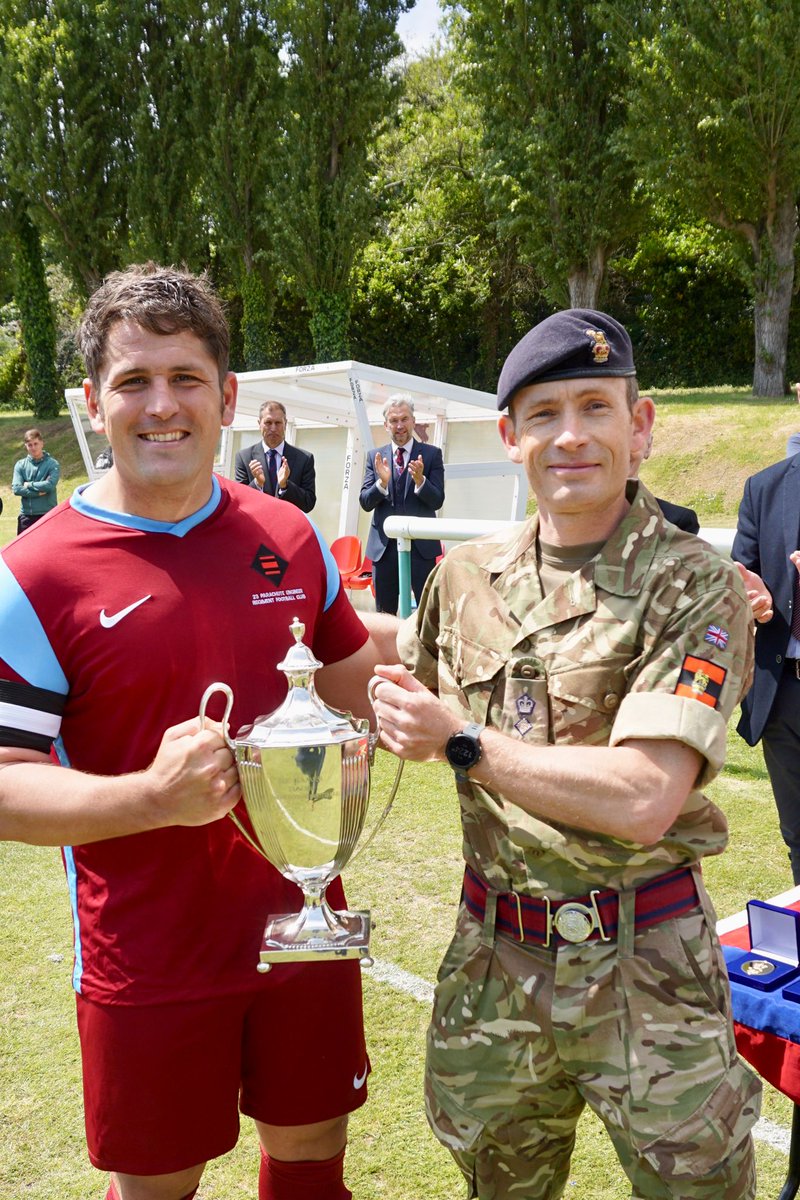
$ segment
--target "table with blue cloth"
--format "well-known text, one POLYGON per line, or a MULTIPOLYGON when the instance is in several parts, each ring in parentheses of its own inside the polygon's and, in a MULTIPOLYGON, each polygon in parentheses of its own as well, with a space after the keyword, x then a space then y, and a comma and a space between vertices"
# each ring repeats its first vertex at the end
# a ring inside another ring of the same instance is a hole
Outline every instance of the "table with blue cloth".
MULTIPOLYGON (((734 981, 730 983, 737 1049, 762 1077, 793 1101, 794 1105, 788 1173, 778 1200, 794 1200, 800 1188, 800 1003, 784 1000, 780 987, 773 992, 763 991, 734 981)), ((750 948, 747 912, 743 911, 720 921, 717 928, 726 958, 732 958, 738 951, 750 948)), ((770 904, 800 910, 800 886, 769 900, 770 904)))

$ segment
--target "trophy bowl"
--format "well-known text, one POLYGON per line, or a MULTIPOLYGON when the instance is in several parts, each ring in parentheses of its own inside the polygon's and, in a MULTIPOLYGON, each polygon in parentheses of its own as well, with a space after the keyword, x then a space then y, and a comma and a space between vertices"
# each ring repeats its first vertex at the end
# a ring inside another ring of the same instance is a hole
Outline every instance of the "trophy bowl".
POLYGON ((227 735, 227 723, 233 702, 232 690, 224 683, 213 683, 203 695, 199 711, 202 725, 210 696, 221 690, 226 696, 226 709, 223 721, 227 739, 236 760, 244 802, 252 833, 246 829, 234 812, 228 814, 251 845, 283 875, 300 887, 305 902, 299 912, 268 917, 257 970, 268 971, 273 963, 356 957, 369 966, 370 912, 332 909, 325 899, 326 888, 356 854, 366 848, 385 820, 397 792, 403 763, 399 764, 387 805, 359 848, 370 801, 370 772, 378 735, 370 733, 369 722, 327 707, 316 693, 313 674, 322 666, 302 640, 306 627, 295 618, 290 628, 296 641, 278 667, 285 673, 290 687, 285 700, 275 712, 241 728, 233 741, 227 735))

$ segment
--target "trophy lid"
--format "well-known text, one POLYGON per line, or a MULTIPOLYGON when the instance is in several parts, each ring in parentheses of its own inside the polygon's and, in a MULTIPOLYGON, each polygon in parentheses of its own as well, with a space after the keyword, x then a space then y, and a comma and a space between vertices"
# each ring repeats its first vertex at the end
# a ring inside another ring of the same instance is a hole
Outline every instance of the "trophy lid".
POLYGON ((302 639, 305 632, 305 626, 296 616, 290 626, 295 641, 278 667, 286 674, 290 689, 283 703, 270 716, 260 716, 250 725, 243 726, 237 733, 235 741, 237 748, 246 746, 275 748, 307 745, 340 743, 368 733, 369 726, 367 720, 357 720, 325 705, 315 691, 314 678, 316 670, 323 666, 302 639))

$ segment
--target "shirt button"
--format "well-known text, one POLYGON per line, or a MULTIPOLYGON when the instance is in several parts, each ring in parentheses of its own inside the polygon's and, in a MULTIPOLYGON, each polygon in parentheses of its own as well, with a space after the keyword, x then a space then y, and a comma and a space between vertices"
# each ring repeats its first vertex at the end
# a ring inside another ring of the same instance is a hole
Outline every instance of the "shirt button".
POLYGON ((533 678, 534 674, 534 668, 530 665, 524 665, 520 670, 520 677, 527 679, 533 678))
POLYGON ((618 707, 620 701, 618 695, 614 693, 607 693, 603 699, 603 707, 607 710, 613 710, 618 707))

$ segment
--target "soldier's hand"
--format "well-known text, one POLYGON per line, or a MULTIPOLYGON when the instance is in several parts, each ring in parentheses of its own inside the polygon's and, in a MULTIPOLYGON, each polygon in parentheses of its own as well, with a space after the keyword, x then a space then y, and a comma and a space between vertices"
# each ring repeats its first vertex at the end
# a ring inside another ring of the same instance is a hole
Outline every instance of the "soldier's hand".
POLYGON ((369 687, 375 713, 380 723, 381 743, 400 758, 416 761, 444 761, 444 751, 448 738, 463 727, 464 723, 402 665, 377 665, 369 687))
POLYGON ((157 824, 193 826, 202 825, 221 818, 236 804, 241 794, 235 761, 218 724, 206 720, 206 727, 201 730, 199 717, 170 728, 165 732, 153 763, 144 774, 146 786, 151 789, 153 802, 158 810, 157 824))
MULTIPOLYGON (((765 623, 772 619, 773 613, 773 602, 771 593, 757 573, 748 569, 741 563, 735 562, 745 588, 747 598, 750 603, 753 616, 757 623, 765 623)), ((800 570, 794 555, 800 556, 800 552, 795 552, 790 556, 796 567, 800 570)))

